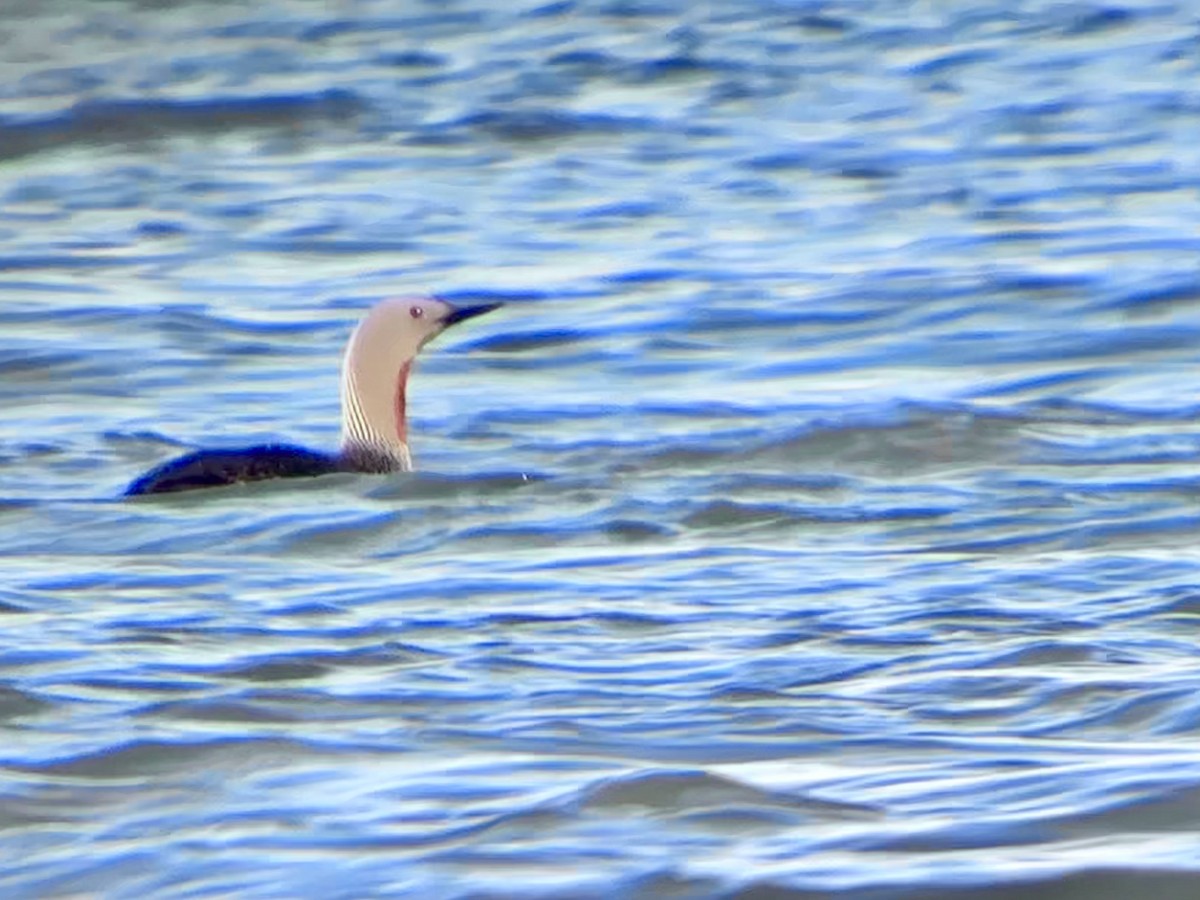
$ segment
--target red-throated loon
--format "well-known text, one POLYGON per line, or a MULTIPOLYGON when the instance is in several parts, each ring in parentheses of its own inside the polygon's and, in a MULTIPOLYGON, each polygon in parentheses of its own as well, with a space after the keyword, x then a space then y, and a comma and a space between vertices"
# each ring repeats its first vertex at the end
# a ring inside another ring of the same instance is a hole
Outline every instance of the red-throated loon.
POLYGON ((199 450, 162 464, 134 481, 125 491, 126 496, 180 491, 282 477, 310 477, 337 472, 383 473, 412 470, 412 457, 408 445, 406 411, 406 387, 413 361, 423 346, 451 325, 496 309, 501 303, 458 307, 437 299, 386 299, 371 309, 353 332, 343 358, 341 379, 342 439, 339 453, 329 454, 285 444, 265 444, 237 450, 199 450))

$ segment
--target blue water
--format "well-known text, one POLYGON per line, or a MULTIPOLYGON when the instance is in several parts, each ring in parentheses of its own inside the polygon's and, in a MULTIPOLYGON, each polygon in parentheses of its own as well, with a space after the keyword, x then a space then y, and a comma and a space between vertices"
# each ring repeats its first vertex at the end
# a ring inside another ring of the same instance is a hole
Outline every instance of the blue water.
POLYGON ((1200 77, 1194 9, 1173 3, 571 2, 50 3, 0 5, 0 892, 4 897, 514 897, 1193 898, 1200 895, 1200 285, 1197 268, 1200 77), (120 490, 143 470, 188 448, 286 440, 332 450, 338 440, 338 364, 350 328, 378 297, 421 292, 507 304, 427 347, 410 386, 416 475, 346 476, 123 502, 120 490))

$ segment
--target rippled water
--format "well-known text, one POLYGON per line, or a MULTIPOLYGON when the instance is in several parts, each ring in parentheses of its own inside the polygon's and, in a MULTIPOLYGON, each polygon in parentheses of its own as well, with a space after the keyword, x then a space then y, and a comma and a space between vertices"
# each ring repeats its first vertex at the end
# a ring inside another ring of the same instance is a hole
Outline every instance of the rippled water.
POLYGON ((473 2, 71 3, 0 3, 0 723, 0 892, 6 897, 546 897, 1183 898, 1200 896, 1200 551, 1200 401, 1198 25, 1189 6, 1164 3, 565 2, 506 6, 473 2), (331 449, 337 442, 339 353, 356 318, 379 296, 416 291, 507 301, 506 309, 443 336, 421 359, 410 401, 419 475, 340 476, 125 502, 124 484, 183 448, 287 440, 331 449))

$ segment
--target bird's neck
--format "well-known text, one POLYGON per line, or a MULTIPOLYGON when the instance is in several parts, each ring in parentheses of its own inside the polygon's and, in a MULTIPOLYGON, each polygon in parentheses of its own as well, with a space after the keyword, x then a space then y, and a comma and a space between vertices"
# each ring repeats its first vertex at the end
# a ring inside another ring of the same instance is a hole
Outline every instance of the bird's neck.
POLYGON ((413 468, 407 435, 406 393, 411 361, 404 362, 397 372, 391 374, 359 365, 351 357, 343 366, 341 390, 342 408, 342 434, 341 453, 348 466, 354 470, 376 472, 409 471, 413 468))

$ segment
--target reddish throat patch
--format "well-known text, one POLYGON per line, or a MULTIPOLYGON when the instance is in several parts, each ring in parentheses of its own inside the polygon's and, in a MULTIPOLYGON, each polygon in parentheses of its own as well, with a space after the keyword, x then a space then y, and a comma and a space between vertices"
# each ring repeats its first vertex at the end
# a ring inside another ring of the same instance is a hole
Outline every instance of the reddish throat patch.
POLYGON ((395 410, 395 425, 398 438, 401 443, 407 444, 406 393, 407 382, 412 361, 406 363, 400 368, 397 378, 394 402, 395 410))

